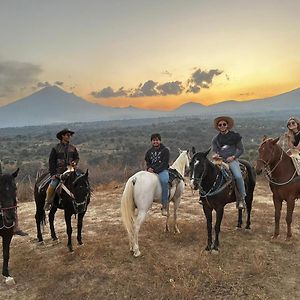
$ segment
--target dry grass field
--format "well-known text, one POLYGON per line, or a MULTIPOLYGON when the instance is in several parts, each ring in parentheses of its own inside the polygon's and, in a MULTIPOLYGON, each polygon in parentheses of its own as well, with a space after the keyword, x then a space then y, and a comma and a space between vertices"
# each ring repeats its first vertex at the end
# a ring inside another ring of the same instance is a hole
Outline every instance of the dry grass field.
POLYGON ((45 245, 38 245, 35 239, 36 233, 34 216, 35 210, 34 202, 21 203, 19 211, 21 227, 29 233, 29 237, 14 237, 11 250, 10 270, 17 284, 10 287, 0 281, 0 299, 162 299, 300 299, 300 235, 299 226, 300 208, 297 202, 294 214, 293 231, 294 235, 292 241, 285 242, 285 204, 281 224, 281 235, 277 241, 271 241, 274 211, 269 188, 265 182, 259 181, 256 189, 253 207, 251 231, 235 230, 237 215, 234 204, 227 205, 222 225, 220 254, 214 255, 204 251, 206 244, 206 225, 202 209, 198 203, 197 192, 193 195, 189 189, 185 191, 178 214, 181 234, 164 233, 164 218, 160 214, 159 206, 155 203, 140 231, 140 249, 143 255, 138 258, 133 258, 129 251, 127 236, 120 219, 120 198, 123 186, 112 185, 96 189, 84 221, 83 246, 77 246, 74 239, 75 249, 74 253, 69 253, 66 246, 66 235, 62 211, 56 214, 56 226, 60 242, 55 244, 50 238, 48 225, 44 228, 45 245))

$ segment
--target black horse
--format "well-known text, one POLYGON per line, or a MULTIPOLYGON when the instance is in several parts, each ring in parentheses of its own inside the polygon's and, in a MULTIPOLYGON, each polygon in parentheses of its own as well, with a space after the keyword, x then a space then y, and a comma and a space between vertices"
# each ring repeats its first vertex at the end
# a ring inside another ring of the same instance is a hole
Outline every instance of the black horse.
POLYGON ((3 250, 3 264, 2 275, 13 280, 9 273, 8 266, 9 259, 10 245, 13 235, 14 228, 16 219, 16 189, 17 191, 15 180, 18 174, 19 170, 18 168, 14 173, 10 174, 0 174, 0 235, 2 236, 3 250))
MULTIPOLYGON (((219 243, 219 233, 224 211, 224 206, 228 203, 236 201, 236 188, 230 175, 224 173, 219 166, 217 166, 208 160, 207 156, 210 150, 204 153, 198 152, 193 155, 190 165, 190 177, 193 189, 199 189, 200 199, 202 203, 207 222, 208 242, 206 249, 208 251, 214 250, 218 251, 219 243), (215 240, 213 244, 212 239, 212 211, 216 210, 215 236, 215 240)), ((250 229, 250 217, 252 206, 253 196, 256 180, 256 176, 253 168, 250 163, 244 160, 239 160, 245 167, 245 173, 246 175, 244 179, 247 197, 245 199, 247 211, 247 216, 246 229, 250 229)), ((237 228, 241 228, 242 224, 242 213, 243 209, 239 209, 238 214, 238 219, 237 228)))
MULTIPOLYGON (((90 199, 91 192, 88 177, 88 171, 84 173, 78 170, 77 171, 67 172, 61 175, 61 184, 58 189, 60 192, 55 195, 52 207, 49 213, 49 221, 52 239, 54 241, 58 239, 55 232, 54 221, 55 214, 58 208, 64 209, 64 214, 68 238, 67 246, 70 252, 73 252, 72 239, 72 234, 71 217, 73 214, 78 215, 77 228, 77 240, 79 245, 83 245, 81 233, 83 222, 83 218, 86 212, 90 199)), ((45 214, 44 207, 46 195, 46 190, 49 183, 40 188, 40 185, 48 174, 42 174, 35 183, 34 193, 36 206, 36 214, 35 216, 37 228, 37 236, 38 242, 43 242, 43 239, 41 231, 41 225, 45 223, 45 214)))

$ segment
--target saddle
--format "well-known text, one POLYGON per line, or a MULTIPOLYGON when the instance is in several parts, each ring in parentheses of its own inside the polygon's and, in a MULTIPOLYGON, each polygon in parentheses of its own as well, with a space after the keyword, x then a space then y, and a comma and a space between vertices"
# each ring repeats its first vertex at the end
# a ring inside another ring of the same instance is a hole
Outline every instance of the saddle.
POLYGON ((170 168, 168 169, 169 173, 169 181, 168 183, 170 188, 172 187, 173 183, 173 181, 177 185, 181 180, 184 181, 184 179, 182 175, 175 169, 170 168))
POLYGON ((298 176, 300 175, 300 154, 299 150, 295 149, 289 149, 290 156, 294 165, 295 168, 298 176))

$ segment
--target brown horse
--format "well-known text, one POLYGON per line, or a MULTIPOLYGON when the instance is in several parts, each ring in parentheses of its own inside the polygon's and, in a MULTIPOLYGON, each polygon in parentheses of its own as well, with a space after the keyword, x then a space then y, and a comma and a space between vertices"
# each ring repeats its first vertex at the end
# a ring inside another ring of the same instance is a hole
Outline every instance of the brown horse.
POLYGON ((256 170, 257 174, 262 173, 263 169, 265 170, 267 179, 268 179, 271 190, 273 194, 273 201, 275 209, 275 229, 272 238, 276 239, 279 234, 279 228, 282 205, 283 200, 287 201, 287 212, 286 216, 287 230, 287 235, 286 239, 289 240, 292 235, 291 227, 292 219, 295 203, 295 199, 300 197, 300 176, 298 176, 291 158, 277 143, 279 141, 279 137, 275 139, 264 137, 263 141, 258 150, 259 156, 256 166, 256 170))

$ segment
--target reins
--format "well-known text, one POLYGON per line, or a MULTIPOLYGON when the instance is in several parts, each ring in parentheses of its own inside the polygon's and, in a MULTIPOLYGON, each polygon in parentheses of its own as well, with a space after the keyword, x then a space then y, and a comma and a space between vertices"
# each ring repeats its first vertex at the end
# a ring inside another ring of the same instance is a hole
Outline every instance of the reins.
POLYGON ((268 170, 269 167, 270 169, 270 159, 267 163, 265 160, 259 158, 257 161, 261 161, 263 162, 265 167, 264 170, 266 179, 271 183, 278 186, 282 186, 287 184, 291 182, 294 178, 297 172, 297 170, 294 172, 290 179, 285 182, 277 182, 273 180, 272 179, 272 173, 278 166, 282 160, 283 158, 283 153, 284 153, 283 149, 281 149, 281 153, 280 157, 278 161, 272 169, 273 170, 268 170))

